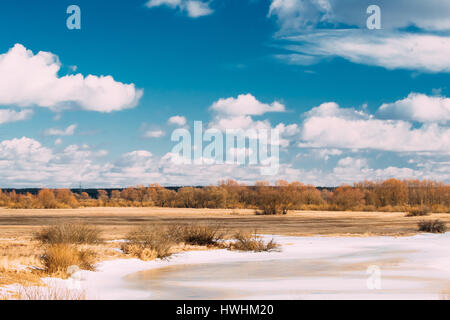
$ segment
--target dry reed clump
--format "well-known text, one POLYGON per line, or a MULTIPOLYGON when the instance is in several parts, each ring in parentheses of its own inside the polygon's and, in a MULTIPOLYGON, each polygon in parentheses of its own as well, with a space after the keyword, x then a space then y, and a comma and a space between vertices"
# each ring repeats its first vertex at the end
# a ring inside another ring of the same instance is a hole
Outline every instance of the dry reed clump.
POLYGON ((406 217, 427 216, 432 212, 431 208, 427 207, 415 207, 409 209, 407 215, 406 213, 406 217))
POLYGON ((32 301, 41 300, 47 300, 45 301, 54 300, 70 300, 74 301, 79 300, 86 300, 86 293, 82 290, 77 290, 65 288, 51 286, 45 287, 29 287, 21 286, 18 291, 18 300, 34 300, 32 301))
POLYGON ((230 250, 247 251, 260 252, 271 251, 278 250, 279 246, 273 239, 266 243, 260 236, 258 236, 256 230, 253 234, 251 233, 239 231, 234 236, 235 241, 232 242, 229 247, 230 250))
POLYGON ((259 210, 255 210, 255 214, 258 215, 278 215, 282 214, 283 215, 287 215, 288 211, 289 210, 273 207, 261 207, 263 208, 259 210))
POLYGON ((70 244, 52 244, 47 247, 41 259, 45 272, 52 275, 56 274, 64 276, 68 276, 68 268, 75 265, 81 269, 94 271, 95 253, 88 249, 82 249, 70 244))
POLYGON ((174 243, 166 229, 168 228, 157 228, 146 226, 142 227, 142 226, 129 233, 126 239, 128 241, 121 246, 124 253, 140 258, 141 260, 148 261, 158 258, 163 259, 168 258, 171 254, 171 249, 174 243))
POLYGON ((445 223, 440 220, 436 219, 438 220, 423 221, 419 222, 418 225, 419 231, 423 232, 434 233, 444 233, 447 231, 447 227, 445 223))
POLYGON ((62 225, 57 225, 45 227, 41 230, 35 235, 35 239, 45 244, 95 244, 101 242, 100 235, 100 231, 95 227, 83 224, 60 224, 62 225))
POLYGON ((222 229, 220 225, 199 225, 194 224, 190 225, 178 225, 172 226, 168 229, 169 235, 173 241, 178 243, 182 242, 189 245, 208 246, 219 246, 221 241, 224 239, 224 233, 220 231, 222 229))

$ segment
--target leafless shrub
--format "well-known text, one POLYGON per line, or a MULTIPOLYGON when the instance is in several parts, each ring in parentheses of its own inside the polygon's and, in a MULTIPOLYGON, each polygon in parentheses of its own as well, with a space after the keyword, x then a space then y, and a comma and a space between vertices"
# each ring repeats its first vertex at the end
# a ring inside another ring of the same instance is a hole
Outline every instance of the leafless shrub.
POLYGON ((123 252, 139 258, 145 261, 153 260, 157 258, 163 259, 167 258, 171 255, 170 251, 174 243, 169 234, 167 228, 157 228, 146 226, 141 226, 128 234, 127 238, 127 242, 122 245, 123 252))
POLYGON ((45 244, 93 244, 101 242, 100 235, 100 231, 95 227, 83 224, 60 224, 62 225, 57 225, 45 227, 35 234, 35 238, 41 242, 45 244))
POLYGON ((261 252, 278 250, 279 246, 273 239, 266 243, 260 236, 258 236, 256 230, 253 234, 251 233, 239 231, 234 236, 235 241, 230 244, 230 250, 248 251, 261 252))
POLYGON ((440 220, 431 220, 427 221, 422 221, 418 223, 418 225, 419 231, 423 232, 434 233, 444 233, 447 231, 447 227, 445 223, 440 220))

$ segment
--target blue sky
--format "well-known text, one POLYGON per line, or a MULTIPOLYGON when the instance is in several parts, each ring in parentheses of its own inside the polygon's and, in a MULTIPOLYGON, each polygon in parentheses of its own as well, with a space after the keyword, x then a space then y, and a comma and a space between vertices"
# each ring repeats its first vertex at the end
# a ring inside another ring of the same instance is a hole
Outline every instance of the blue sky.
POLYGON ((2 2, 0 13, 0 146, 0 187, 44 186, 55 187, 74 187, 80 184, 93 187, 122 186, 158 182, 165 185, 197 185, 214 183, 223 178, 233 178, 246 183, 280 178, 319 185, 336 185, 366 179, 376 180, 392 177, 450 181, 450 103, 448 86, 450 78, 450 5, 435 1, 415 1, 257 0, 154 0, 106 1, 18 0, 2 2), (281 129, 280 172, 274 177, 261 176, 257 168, 219 164, 183 165, 173 163, 171 132, 180 127, 192 129, 194 121, 203 121, 205 126, 225 128, 224 122, 245 129, 263 127, 281 129), (376 3, 381 9, 382 30, 368 30, 366 7, 376 3), (74 3, 81 8, 81 30, 68 30, 66 8, 74 3), (276 112, 251 112, 252 108, 265 108, 280 103, 284 110, 276 112), (240 113, 229 113, 230 105, 237 105, 240 113), (210 108, 219 101, 226 101, 214 111, 210 108), (169 123, 169 119, 175 116, 185 120, 169 123), (59 72, 52 76, 47 73, 59 66, 59 72))

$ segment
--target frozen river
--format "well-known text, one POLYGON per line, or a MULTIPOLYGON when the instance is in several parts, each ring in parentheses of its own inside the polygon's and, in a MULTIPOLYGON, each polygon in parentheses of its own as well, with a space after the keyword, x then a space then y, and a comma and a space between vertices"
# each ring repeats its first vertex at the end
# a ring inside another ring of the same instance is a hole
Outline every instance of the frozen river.
MULTIPOLYGON (((282 245, 280 252, 261 253, 233 252, 225 250, 195 251, 178 254, 166 261, 155 261, 145 262, 134 259, 126 259, 103 262, 98 267, 98 272, 83 272, 81 279, 81 287, 88 292, 88 298, 111 299, 445 299, 449 297, 450 289, 450 233, 438 235, 422 234, 411 237, 396 238, 390 237, 275 237, 276 241, 282 245)), ((68 280, 57 280, 64 284, 68 280)))
POLYGON ((279 238, 280 242, 284 243, 283 251, 259 260, 210 262, 195 264, 178 264, 131 274, 125 277, 127 288, 151 293, 150 299, 401 299, 436 299, 445 298, 450 289, 450 259, 449 234, 437 236, 433 235, 420 235, 408 238, 279 238))

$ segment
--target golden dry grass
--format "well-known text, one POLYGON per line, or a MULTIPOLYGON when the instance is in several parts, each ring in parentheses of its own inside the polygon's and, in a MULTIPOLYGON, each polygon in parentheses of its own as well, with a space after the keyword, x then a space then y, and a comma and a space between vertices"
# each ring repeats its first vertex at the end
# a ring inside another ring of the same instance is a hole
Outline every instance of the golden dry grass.
MULTIPOLYGON (((287 216, 255 216, 254 210, 238 209, 183 209, 161 208, 82 208, 84 209, 26 210, 18 210, 0 209, 0 238, 27 238, 42 227, 50 224, 71 223, 84 223, 97 226, 102 232, 102 236, 105 240, 118 239, 123 239, 134 227, 145 224, 151 224, 157 226, 169 226, 177 223, 182 224, 219 224, 232 232, 239 230, 253 231, 256 227, 263 234, 272 234, 305 236, 322 235, 337 236, 348 235, 352 236, 377 235, 404 236, 417 234, 417 223, 421 217, 404 218, 405 212, 362 212, 290 211, 287 216)), ((430 216, 450 224, 450 214, 440 213, 435 213, 430 216)))
MULTIPOLYGON (((45 252, 45 247, 39 243, 30 239, 16 240, 9 240, 5 239, 0 241, 0 287, 13 284, 20 284, 25 286, 36 285, 42 285, 40 278, 44 276, 49 276, 45 270, 46 268, 42 260, 42 256, 45 252)), ((116 250, 117 244, 111 243, 103 243, 105 244, 88 245, 84 245, 83 248, 96 253, 91 261, 93 264, 102 261, 126 257, 116 250)), ((60 276, 64 277, 67 275, 61 274, 60 276)))
POLYGON ((44 271, 50 275, 60 275, 63 277, 68 276, 68 268, 72 266, 78 266, 80 269, 94 271, 95 256, 95 252, 89 249, 76 247, 78 246, 63 244, 52 244, 46 248, 44 253, 41 257, 42 263, 44 266, 44 271))
POLYGON ((133 256, 145 261, 157 259, 165 259, 176 253, 191 250, 202 250, 214 247, 222 247, 223 234, 220 230, 220 227, 216 225, 181 225, 177 224, 169 227, 165 227, 148 225, 137 227, 129 233, 126 237, 127 242, 123 243, 121 248, 125 254, 133 256))
POLYGON ((35 266, 38 268, 42 267, 39 256, 42 250, 32 241, 23 240, 7 241, 0 241, 0 286, 14 284, 31 285, 40 284, 40 276, 38 271, 27 268, 27 266, 35 266))
POLYGON ((35 239, 45 244, 93 244, 101 242, 100 237, 100 232, 97 227, 84 224, 67 223, 59 225, 55 225, 44 227, 35 234, 35 239))
POLYGON ((256 231, 253 233, 238 231, 234 236, 234 241, 230 242, 229 249, 232 250, 245 251, 262 252, 278 250, 279 246, 273 239, 269 241, 264 241, 261 236, 258 235, 256 231))
POLYGON ((168 232, 167 228, 156 228, 149 226, 141 226, 129 233, 126 238, 127 242, 123 243, 121 247, 124 253, 142 259, 140 260, 149 261, 157 258, 164 259, 171 255, 171 247, 175 244, 168 232))

